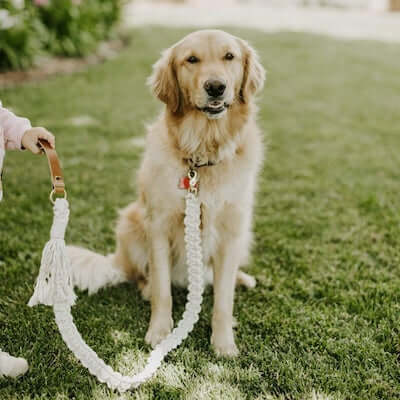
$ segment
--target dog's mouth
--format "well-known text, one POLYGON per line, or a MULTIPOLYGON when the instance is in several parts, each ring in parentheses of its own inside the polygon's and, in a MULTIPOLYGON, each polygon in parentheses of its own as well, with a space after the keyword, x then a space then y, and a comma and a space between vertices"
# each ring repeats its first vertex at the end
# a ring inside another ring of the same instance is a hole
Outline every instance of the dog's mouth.
POLYGON ((197 107, 197 109, 205 113, 210 117, 214 117, 222 116, 223 112, 229 107, 229 104, 223 101, 219 100, 214 100, 207 104, 206 106, 202 107, 197 107))

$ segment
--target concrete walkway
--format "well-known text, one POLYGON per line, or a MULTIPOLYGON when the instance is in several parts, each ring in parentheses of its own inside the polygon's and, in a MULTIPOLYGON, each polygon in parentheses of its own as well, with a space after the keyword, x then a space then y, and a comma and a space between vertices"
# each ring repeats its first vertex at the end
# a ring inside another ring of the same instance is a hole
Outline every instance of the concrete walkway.
POLYGON ((131 27, 152 24, 179 27, 209 27, 234 26, 259 29, 266 32, 289 31, 308 32, 328 35, 345 39, 368 39, 392 42, 400 42, 400 13, 380 13, 360 10, 344 11, 339 9, 323 8, 270 7, 235 5, 224 7, 217 1, 204 0, 197 5, 183 5, 143 2, 137 0, 132 3, 128 4, 124 16, 126 26, 131 27))

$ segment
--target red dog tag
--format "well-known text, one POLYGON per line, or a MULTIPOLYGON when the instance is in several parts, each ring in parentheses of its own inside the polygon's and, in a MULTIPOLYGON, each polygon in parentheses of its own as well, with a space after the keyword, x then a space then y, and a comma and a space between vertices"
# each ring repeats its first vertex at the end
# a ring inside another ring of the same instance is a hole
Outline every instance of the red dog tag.
POLYGON ((181 178, 180 178, 178 186, 180 189, 184 189, 188 190, 190 187, 190 180, 188 176, 186 176, 181 178))
MULTIPOLYGON (((187 176, 180 178, 178 185, 179 190, 180 189, 189 190, 190 188, 190 178, 187 176)), ((199 185, 198 181, 195 186, 197 189, 199 185)))

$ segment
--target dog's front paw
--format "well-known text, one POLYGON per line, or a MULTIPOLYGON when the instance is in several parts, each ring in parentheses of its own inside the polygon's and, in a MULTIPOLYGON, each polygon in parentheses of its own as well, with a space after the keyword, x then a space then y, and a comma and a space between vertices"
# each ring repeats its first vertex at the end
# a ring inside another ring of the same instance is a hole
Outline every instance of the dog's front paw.
POLYGON ((165 338, 171 331, 173 326, 173 322, 172 318, 162 318, 154 319, 152 318, 150 325, 146 334, 145 339, 146 343, 151 345, 153 348, 165 338))
POLYGON ((219 335, 214 335, 214 333, 211 337, 211 343, 217 356, 222 357, 235 357, 239 355, 239 351, 235 343, 233 336, 229 338, 225 336, 226 337, 219 335))

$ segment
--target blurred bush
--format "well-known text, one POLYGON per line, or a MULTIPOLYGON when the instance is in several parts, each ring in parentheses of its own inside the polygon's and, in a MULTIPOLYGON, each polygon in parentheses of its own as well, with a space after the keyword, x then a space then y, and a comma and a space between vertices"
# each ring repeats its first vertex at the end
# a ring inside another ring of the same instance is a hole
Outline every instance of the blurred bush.
POLYGON ((40 51, 41 47, 40 33, 44 33, 43 27, 36 15, 35 10, 29 6, 25 7, 24 0, 18 0, 11 1, 4 0, 0 0, 0 69, 15 68, 25 68, 31 64, 36 54, 40 51))
POLYGON ((123 0, 0 0, 0 70, 28 68, 34 61, 36 57, 44 53, 62 56, 82 56, 94 51, 99 41, 110 38, 113 34, 114 28, 119 20, 123 0))
POLYGON ((109 37, 110 30, 118 20, 120 13, 120 0, 35 0, 34 3, 38 4, 37 10, 40 21, 46 26, 48 33, 44 41, 45 49, 54 54, 70 56, 81 56, 93 51, 99 41, 109 37))

